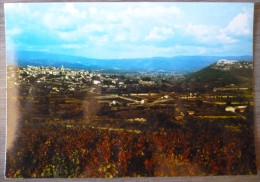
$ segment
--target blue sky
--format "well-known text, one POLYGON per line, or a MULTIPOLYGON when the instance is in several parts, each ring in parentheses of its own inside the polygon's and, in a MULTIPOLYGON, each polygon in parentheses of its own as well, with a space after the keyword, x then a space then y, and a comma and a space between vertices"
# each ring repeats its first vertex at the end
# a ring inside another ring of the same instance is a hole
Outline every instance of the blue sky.
POLYGON ((182 55, 221 56, 234 55, 252 55, 253 29, 253 4, 249 3, 161 3, 116 3, 111 3, 12 3, 5 4, 6 42, 7 51, 13 52, 22 50, 25 51, 41 51, 62 54, 75 55, 101 59, 118 58, 166 57, 170 57, 182 55))

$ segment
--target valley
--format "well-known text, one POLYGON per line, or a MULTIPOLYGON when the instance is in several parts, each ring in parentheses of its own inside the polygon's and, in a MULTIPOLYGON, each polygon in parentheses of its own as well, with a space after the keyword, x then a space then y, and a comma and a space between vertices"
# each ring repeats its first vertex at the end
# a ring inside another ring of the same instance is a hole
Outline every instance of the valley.
POLYGON ((240 62, 220 61, 196 72, 185 75, 130 73, 125 74, 87 70, 81 70, 62 67, 26 66, 27 67, 8 66, 8 118, 13 121, 16 129, 15 136, 8 138, 7 167, 7 177, 107 177, 178 176, 256 174, 254 147, 254 99, 252 83, 252 62, 240 62))

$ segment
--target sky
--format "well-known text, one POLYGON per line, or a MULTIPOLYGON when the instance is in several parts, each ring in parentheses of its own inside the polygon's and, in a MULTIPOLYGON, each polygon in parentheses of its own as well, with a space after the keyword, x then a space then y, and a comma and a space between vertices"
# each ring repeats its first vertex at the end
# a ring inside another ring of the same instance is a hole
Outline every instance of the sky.
POLYGON ((163 57, 186 56, 196 55, 199 56, 230 56, 253 55, 253 4, 249 3, 176 3, 164 2, 148 3, 144 2, 132 3, 128 2, 96 3, 91 2, 87 3, 7 3, 4 5, 5 13, 6 48, 8 52, 25 51, 41 51, 50 53, 71 55, 102 59, 142 58, 151 57, 163 57))

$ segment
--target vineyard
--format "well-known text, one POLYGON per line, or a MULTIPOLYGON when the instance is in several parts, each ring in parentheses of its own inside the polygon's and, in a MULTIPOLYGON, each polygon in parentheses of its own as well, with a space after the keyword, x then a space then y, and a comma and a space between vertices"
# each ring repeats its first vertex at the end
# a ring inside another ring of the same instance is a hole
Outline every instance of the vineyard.
POLYGON ((6 175, 10 178, 26 178, 37 177, 41 178, 52 177, 67 177, 71 178, 80 177, 99 177, 103 178, 120 177, 143 177, 166 176, 187 176, 210 175, 227 175, 250 174, 256 174, 253 138, 253 134, 248 129, 241 132, 234 132, 227 130, 215 130, 209 125, 198 130, 199 122, 193 123, 192 128, 180 129, 165 129, 161 127, 156 130, 137 133, 136 132, 99 129, 87 127, 67 127, 61 124, 33 124, 26 121, 19 131, 18 136, 13 149, 7 152, 7 168, 6 175))

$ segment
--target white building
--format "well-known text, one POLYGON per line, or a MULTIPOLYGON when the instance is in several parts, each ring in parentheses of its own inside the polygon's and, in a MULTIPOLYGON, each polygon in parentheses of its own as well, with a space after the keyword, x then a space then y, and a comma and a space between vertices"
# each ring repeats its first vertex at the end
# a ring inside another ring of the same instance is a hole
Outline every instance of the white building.
POLYGON ((93 84, 96 85, 100 84, 102 83, 98 80, 93 80, 93 84))
POLYGON ((225 111, 232 112, 234 113, 236 109, 234 108, 236 107, 228 106, 225 108, 225 111))

